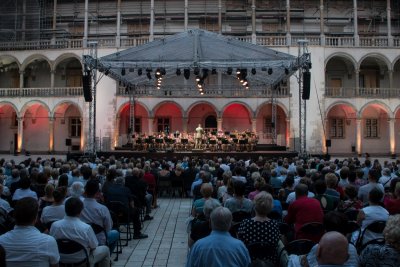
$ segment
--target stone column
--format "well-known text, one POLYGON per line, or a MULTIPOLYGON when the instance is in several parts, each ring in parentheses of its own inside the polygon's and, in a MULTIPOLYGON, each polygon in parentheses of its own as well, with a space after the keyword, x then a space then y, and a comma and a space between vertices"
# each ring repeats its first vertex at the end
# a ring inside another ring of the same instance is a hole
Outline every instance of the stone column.
POLYGON ((84 15, 84 32, 83 43, 83 47, 86 48, 88 44, 88 33, 89 29, 88 26, 88 22, 89 4, 89 0, 85 0, 84 15))
POLYGON ((359 93, 360 88, 359 77, 360 71, 361 70, 357 69, 355 71, 355 89, 356 93, 355 91, 356 97, 360 92, 359 93))
POLYGON ((393 46, 393 40, 391 24, 391 0, 387 0, 387 20, 388 38, 388 46, 391 47, 393 46))
POLYGON ((252 132, 257 133, 257 118, 253 118, 251 119, 252 127, 252 132))
POLYGON ((50 72, 51 76, 51 84, 50 85, 51 89, 53 89, 55 84, 55 70, 51 70, 50 72))
POLYGON ((52 24, 53 34, 51 41, 51 44, 55 45, 56 41, 56 37, 55 33, 56 27, 57 9, 57 0, 53 0, 53 20, 52 24))
POLYGON ((151 0, 150 13, 150 32, 149 41, 153 41, 154 39, 154 0, 151 0))
POLYGON ((358 25, 358 15, 357 4, 357 0, 353 0, 353 10, 354 30, 354 43, 357 48, 359 45, 358 25))
POLYGON ((285 136, 286 140, 286 147, 290 147, 290 118, 286 118, 286 132, 285 136))
POLYGON ((19 87, 20 89, 24 88, 24 75, 25 71, 21 70, 19 72, 20 77, 19 82, 19 87))
POLYGON ((185 0, 184 5, 184 30, 187 31, 188 29, 188 0, 185 0))
POLYGON ((325 45, 325 41, 324 24, 324 0, 320 0, 320 31, 321 45, 323 46, 325 45))
POLYGON ((391 89, 390 92, 393 88, 393 72, 394 72, 393 70, 389 70, 388 72, 389 76, 389 88, 391 89))
POLYGON ((119 116, 116 117, 114 132, 114 147, 120 146, 119 145, 119 134, 120 136, 119 132, 120 118, 119 116))
POLYGON ((218 31, 220 35, 222 32, 222 0, 219 0, 218 3, 218 31))
POLYGON ((327 118, 325 118, 324 123, 324 127, 325 131, 324 132, 324 137, 322 141, 322 146, 324 153, 328 153, 329 149, 326 145, 326 140, 330 139, 329 138, 329 119, 327 118))
POLYGON ((389 118, 388 120, 389 124, 389 128, 390 144, 390 151, 391 155, 394 155, 395 153, 396 142, 395 133, 395 118, 389 118))
POLYGON ((222 125, 223 121, 222 117, 218 117, 217 120, 217 131, 222 131, 222 125))
POLYGON ((188 119, 187 117, 183 117, 182 120, 183 124, 182 127, 182 131, 187 133, 188 123, 188 119))
POLYGON ((148 120, 148 135, 152 135, 153 133, 153 127, 154 121, 154 117, 149 117, 148 120))
POLYGON ((121 38, 120 34, 121 30, 120 31, 121 25, 121 0, 118 0, 117 5, 117 19, 116 40, 116 47, 120 47, 121 45, 121 38))
POLYGON ((17 152, 20 153, 22 152, 23 144, 23 127, 24 119, 23 117, 19 117, 18 119, 17 117, 18 123, 18 133, 17 131, 18 137, 17 152))
POLYGON ((55 119, 52 117, 50 118, 49 119, 49 153, 54 152, 54 123, 55 119))
POLYGON ((286 43, 287 41, 286 45, 289 46, 291 45, 291 19, 290 4, 290 0, 286 0, 286 43))
POLYGON ((255 0, 252 0, 252 7, 251 5, 252 11, 252 37, 251 35, 252 39, 252 44, 256 44, 256 7, 255 0))
POLYGON ((362 143, 361 145, 362 139, 362 120, 358 118, 356 120, 356 151, 358 155, 361 155, 362 143))

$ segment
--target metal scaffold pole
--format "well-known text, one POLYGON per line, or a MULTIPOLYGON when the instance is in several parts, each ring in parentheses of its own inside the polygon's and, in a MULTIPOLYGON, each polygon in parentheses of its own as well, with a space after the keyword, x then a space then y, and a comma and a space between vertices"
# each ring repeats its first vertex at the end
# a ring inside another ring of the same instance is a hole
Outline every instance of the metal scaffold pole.
MULTIPOLYGON (((305 71, 308 71, 308 67, 310 64, 300 67, 299 70, 298 82, 299 90, 299 144, 300 148, 298 153, 303 157, 307 155, 306 148, 306 134, 307 124, 306 126, 307 120, 307 110, 306 99, 303 98, 304 92, 304 86, 303 81, 304 83, 303 75, 305 71)), ((308 55, 308 63, 309 61, 309 55, 307 45, 308 47, 308 40, 298 40, 298 59, 303 55, 308 55)))
POLYGON ((89 104, 89 140, 88 140, 86 152, 92 155, 96 155, 96 106, 97 72, 97 42, 88 42, 89 56, 93 59, 94 63, 90 71, 91 75, 92 82, 92 86, 91 90, 93 99, 89 104))

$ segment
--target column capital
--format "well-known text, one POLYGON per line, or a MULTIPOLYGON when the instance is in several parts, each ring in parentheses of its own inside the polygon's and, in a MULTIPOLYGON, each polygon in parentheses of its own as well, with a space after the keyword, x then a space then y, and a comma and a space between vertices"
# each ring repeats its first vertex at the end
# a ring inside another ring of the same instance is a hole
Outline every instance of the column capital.
POLYGON ((48 120, 49 118, 49 123, 52 122, 50 123, 54 123, 55 119, 54 117, 49 117, 48 120))
POLYGON ((24 121, 24 117, 17 117, 17 119, 19 122, 23 122, 24 121))
POLYGON ((19 70, 19 74, 21 75, 25 74, 25 71, 23 70, 19 70))
POLYGON ((396 118, 388 118, 387 121, 390 122, 395 122, 396 118))

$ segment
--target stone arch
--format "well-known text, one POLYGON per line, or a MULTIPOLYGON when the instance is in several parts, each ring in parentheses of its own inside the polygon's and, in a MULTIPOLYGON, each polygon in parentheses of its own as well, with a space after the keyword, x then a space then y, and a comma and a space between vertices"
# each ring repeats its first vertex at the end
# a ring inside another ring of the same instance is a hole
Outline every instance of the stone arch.
POLYGON ((166 104, 171 104, 176 105, 181 112, 182 116, 183 114, 184 116, 185 112, 181 105, 175 101, 169 100, 165 100, 167 101, 162 101, 158 103, 158 104, 154 106, 152 110, 149 114, 149 115, 154 116, 160 107, 166 104))
MULTIPOLYGON (((258 105, 258 106, 254 113, 255 117, 257 117, 258 116, 260 111, 263 107, 264 105, 271 104, 272 102, 271 100, 267 100, 258 105)), ((285 105, 281 102, 278 100, 276 100, 277 107, 281 108, 283 111, 286 117, 290 116, 289 115, 289 111, 285 105)))
POLYGON ((5 54, 6 55, 2 55, 0 56, 0 60, 3 58, 9 58, 13 59, 13 61, 17 64, 19 69, 21 69, 21 64, 19 60, 14 56, 13 55, 5 54))
POLYGON ((358 112, 357 108, 351 103, 346 101, 341 100, 343 101, 338 101, 333 103, 326 108, 325 113, 325 117, 327 117, 327 116, 332 109, 339 105, 343 105, 351 107, 354 111, 356 115, 357 118, 358 116, 358 112))
MULTIPOLYGON (((122 112, 124 108, 125 109, 128 104, 129 106, 129 101, 128 101, 121 103, 117 110, 116 114, 117 118, 121 112, 122 112)), ((150 116, 150 112, 148 107, 143 103, 141 101, 135 100, 135 104, 136 104, 140 105, 147 113, 149 117, 150 116)))
POLYGON ((40 100, 32 100, 28 102, 24 104, 24 105, 19 112, 20 116, 24 116, 26 111, 33 105, 35 104, 39 104, 43 106, 47 111, 50 117, 51 113, 52 114, 50 109, 46 103, 40 100))
POLYGON ((40 54, 33 54, 25 59, 21 65, 21 70, 24 71, 26 67, 36 59, 41 59, 45 61, 49 64, 50 70, 54 70, 54 67, 52 62, 49 58, 44 55, 40 54))
POLYGON ((211 106, 213 110, 214 110, 218 117, 220 114, 220 113, 217 108, 214 104, 208 101, 202 100, 200 101, 198 101, 191 104, 187 109, 185 115, 188 116, 194 107, 198 106, 196 105, 205 104, 211 106))
POLYGON ((363 113, 367 107, 374 106, 379 108, 385 111, 389 117, 393 117, 393 113, 390 108, 389 106, 382 102, 377 100, 373 100, 373 101, 368 102, 361 107, 357 115, 358 118, 361 118, 363 113))
MULTIPOLYGON (((369 53, 365 55, 358 61, 357 67, 359 70, 362 64, 365 60, 365 59, 369 58, 378 59, 382 61, 386 64, 385 66, 390 70, 392 65, 390 61, 385 55, 378 53, 369 53)), ((382 65, 377 62, 377 64, 381 67, 382 65)))
POLYGON ((80 57, 77 55, 73 53, 67 53, 63 54, 58 57, 54 60, 54 69, 56 69, 57 65, 61 63, 63 61, 67 59, 73 58, 77 59, 82 65, 82 62, 81 57, 80 57))
POLYGON ((16 113, 17 116, 19 116, 19 111, 17 107, 14 103, 7 101, 0 101, 0 109, 3 105, 4 106, 8 105, 12 107, 16 113))
POLYGON ((227 108, 233 104, 238 104, 244 106, 246 108, 249 115, 249 117, 254 117, 254 112, 250 106, 246 103, 242 101, 233 101, 231 102, 230 102, 223 106, 221 110, 221 115, 223 115, 223 114, 227 108))
POLYGON ((50 115, 51 118, 54 118, 55 113, 58 108, 62 105, 66 104, 68 105, 72 105, 77 108, 77 109, 79 112, 81 117, 83 117, 83 111, 80 105, 72 101, 68 100, 63 100, 59 102, 58 102, 54 107, 51 112, 50 115))
POLYGON ((357 61, 355 59, 352 55, 342 52, 336 52, 328 56, 325 60, 325 69, 330 60, 337 57, 346 59, 352 63, 354 68, 356 68, 358 65, 357 61))
POLYGON ((251 131, 252 127, 252 122, 251 120, 254 116, 254 114, 248 105, 240 101, 233 101, 223 107, 222 112, 222 131, 240 131, 238 132, 246 131, 251 131))

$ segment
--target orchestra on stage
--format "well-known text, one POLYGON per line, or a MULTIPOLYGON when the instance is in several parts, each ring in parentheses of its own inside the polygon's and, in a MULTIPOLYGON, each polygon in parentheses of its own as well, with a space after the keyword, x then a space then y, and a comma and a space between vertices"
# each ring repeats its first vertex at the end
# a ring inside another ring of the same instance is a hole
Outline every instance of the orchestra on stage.
POLYGON ((214 152, 218 151, 229 152, 233 151, 242 152, 250 152, 255 150, 258 141, 258 137, 254 132, 248 131, 241 132, 235 131, 231 132, 227 131, 224 132, 220 131, 203 131, 200 124, 195 133, 189 133, 176 131, 172 133, 162 132, 152 135, 134 133, 131 137, 129 147, 136 151, 190 151, 195 150, 210 151, 214 152))

